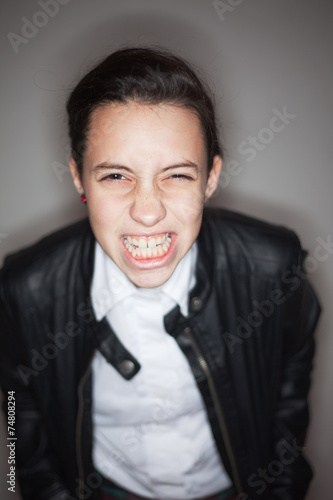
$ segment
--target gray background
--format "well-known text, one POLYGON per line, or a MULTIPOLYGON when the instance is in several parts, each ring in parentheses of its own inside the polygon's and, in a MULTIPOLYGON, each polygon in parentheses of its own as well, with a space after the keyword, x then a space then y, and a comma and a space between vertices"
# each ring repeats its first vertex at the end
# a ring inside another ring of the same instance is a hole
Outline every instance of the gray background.
MULTIPOLYGON (((63 0, 54 17, 36 14, 44 9, 34 0, 6 0, 1 7, 2 114, 0 139, 2 148, 0 212, 0 257, 32 242, 41 236, 84 216, 85 212, 72 185, 67 167, 68 153, 64 105, 69 88, 96 60, 123 45, 157 43, 168 47, 201 67, 216 95, 219 115, 223 125, 228 154, 219 192, 214 198, 214 203, 294 228, 312 259, 310 278, 320 295, 324 311, 317 334, 317 346, 310 399, 312 420, 308 436, 306 453, 315 469, 315 476, 306 500, 332 499, 333 423, 333 339, 330 331, 333 320, 332 295, 333 256, 328 253, 325 261, 314 260, 313 253, 318 244, 317 237, 325 240, 333 236, 332 209, 332 27, 333 6, 329 0, 224 0, 229 10, 219 16, 211 0, 63 0), (273 108, 282 112, 285 105, 289 114, 297 115, 280 131, 273 134, 263 131, 274 115, 273 108), (22 35, 23 17, 42 26, 14 50, 7 36, 9 32, 22 35), (250 134, 267 142, 250 162, 250 154, 238 149, 250 134), (236 165, 236 172, 230 173, 231 165, 236 165)), ((7 491, 6 435, 1 419, 0 495, 3 500, 21 498, 7 491)))

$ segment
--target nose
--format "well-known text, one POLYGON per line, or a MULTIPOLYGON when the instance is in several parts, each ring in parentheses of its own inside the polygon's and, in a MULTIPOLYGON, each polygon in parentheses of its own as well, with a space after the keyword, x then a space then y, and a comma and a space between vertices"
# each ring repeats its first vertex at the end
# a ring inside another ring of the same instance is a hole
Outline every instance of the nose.
POLYGON ((147 227, 152 227, 162 220, 163 220, 166 215, 166 210, 159 195, 158 190, 153 187, 149 187, 141 187, 136 190, 135 197, 130 209, 130 214, 133 219, 140 224, 147 227))

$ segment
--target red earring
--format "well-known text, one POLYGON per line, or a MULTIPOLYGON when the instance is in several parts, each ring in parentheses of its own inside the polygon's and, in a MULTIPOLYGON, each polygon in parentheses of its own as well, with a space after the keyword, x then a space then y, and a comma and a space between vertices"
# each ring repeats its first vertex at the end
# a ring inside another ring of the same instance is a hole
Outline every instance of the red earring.
POLYGON ((81 196, 81 201, 83 204, 87 204, 87 200, 85 195, 83 193, 81 196))

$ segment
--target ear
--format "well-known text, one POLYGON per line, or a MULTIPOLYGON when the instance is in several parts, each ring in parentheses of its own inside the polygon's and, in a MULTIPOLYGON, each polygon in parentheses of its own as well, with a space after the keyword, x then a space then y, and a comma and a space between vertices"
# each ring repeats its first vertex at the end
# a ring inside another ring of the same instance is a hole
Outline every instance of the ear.
POLYGON ((69 165, 74 185, 77 191, 80 195, 84 194, 84 191, 81 180, 75 160, 74 160, 72 156, 69 161, 69 165))
POLYGON ((208 177, 207 183, 205 191, 205 201, 209 201, 208 200, 212 195, 215 191, 218 185, 218 181, 219 177, 222 167, 222 159, 220 155, 216 155, 213 160, 213 165, 208 177))

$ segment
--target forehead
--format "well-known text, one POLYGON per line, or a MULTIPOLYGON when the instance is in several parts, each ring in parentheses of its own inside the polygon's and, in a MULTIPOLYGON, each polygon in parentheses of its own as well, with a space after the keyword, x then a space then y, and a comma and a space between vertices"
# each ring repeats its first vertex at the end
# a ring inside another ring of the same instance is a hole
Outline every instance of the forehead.
POLYGON ((101 106, 92 113, 87 141, 86 154, 94 161, 114 160, 114 158, 100 158, 104 155, 119 156, 119 161, 134 154, 146 158, 147 156, 162 159, 166 156, 193 155, 198 161, 205 157, 205 146, 198 117, 194 112, 183 107, 168 104, 150 105, 131 102, 126 104, 113 103, 101 106))

